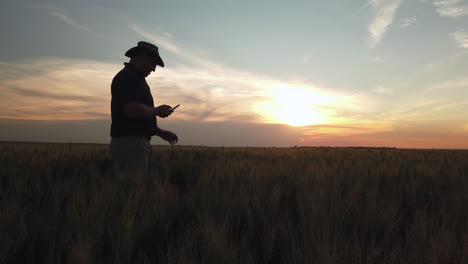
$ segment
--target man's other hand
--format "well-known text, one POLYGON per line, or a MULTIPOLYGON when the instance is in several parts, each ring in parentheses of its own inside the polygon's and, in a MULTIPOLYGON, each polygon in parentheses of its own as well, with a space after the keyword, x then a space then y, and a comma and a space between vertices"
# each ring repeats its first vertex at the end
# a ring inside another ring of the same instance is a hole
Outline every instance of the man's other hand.
POLYGON ((167 117, 173 113, 172 108, 171 106, 167 105, 161 105, 156 108, 156 115, 163 118, 167 117))
POLYGON ((162 139, 168 142, 172 145, 176 144, 178 141, 178 136, 174 133, 170 131, 164 130, 160 130, 159 135, 162 139))

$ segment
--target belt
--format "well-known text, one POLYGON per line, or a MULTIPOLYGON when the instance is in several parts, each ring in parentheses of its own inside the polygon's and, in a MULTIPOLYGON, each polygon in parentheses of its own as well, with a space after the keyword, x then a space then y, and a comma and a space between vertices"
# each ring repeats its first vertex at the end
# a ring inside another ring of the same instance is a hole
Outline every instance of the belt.
POLYGON ((141 134, 128 134, 124 135, 121 135, 117 137, 130 138, 144 138, 149 141, 151 140, 151 136, 149 136, 141 134))

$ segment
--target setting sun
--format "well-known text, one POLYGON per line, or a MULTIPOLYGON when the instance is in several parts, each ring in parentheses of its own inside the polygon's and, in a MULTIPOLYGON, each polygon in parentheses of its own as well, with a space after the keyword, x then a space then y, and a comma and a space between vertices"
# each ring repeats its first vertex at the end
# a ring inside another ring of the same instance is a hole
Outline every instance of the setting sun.
POLYGON ((276 117, 279 122, 294 126, 302 126, 315 124, 322 123, 323 119, 313 108, 313 107, 301 105, 296 107, 292 106, 287 106, 277 109, 272 112, 272 115, 276 117))
POLYGON ((327 114, 319 108, 330 103, 330 96, 319 93, 303 87, 291 87, 286 85, 282 85, 271 88, 271 96, 272 100, 268 102, 260 104, 257 109, 258 112, 267 117, 268 121, 278 123, 282 123, 294 126, 302 126, 323 123, 327 122, 327 114))

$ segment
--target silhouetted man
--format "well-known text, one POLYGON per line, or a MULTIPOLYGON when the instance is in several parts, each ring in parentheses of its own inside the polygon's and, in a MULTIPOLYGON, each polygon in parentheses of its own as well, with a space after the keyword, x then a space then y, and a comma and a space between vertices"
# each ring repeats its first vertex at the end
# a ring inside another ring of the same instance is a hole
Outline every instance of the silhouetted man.
POLYGON ((110 149, 113 161, 122 171, 133 171, 148 168, 151 160, 152 152, 150 141, 153 135, 158 136, 172 145, 178 142, 178 136, 172 132, 158 128, 156 117, 158 116, 164 118, 172 114, 173 111, 170 105, 161 105, 155 108, 152 95, 149 87, 145 79, 150 73, 155 71, 157 65, 164 67, 164 63, 159 54, 158 47, 148 42, 140 41, 137 46, 130 49, 124 55, 131 58, 128 63, 124 63, 125 67, 113 78, 111 89, 112 96, 111 103, 111 109, 112 121, 110 134, 112 138, 110 145, 110 149))

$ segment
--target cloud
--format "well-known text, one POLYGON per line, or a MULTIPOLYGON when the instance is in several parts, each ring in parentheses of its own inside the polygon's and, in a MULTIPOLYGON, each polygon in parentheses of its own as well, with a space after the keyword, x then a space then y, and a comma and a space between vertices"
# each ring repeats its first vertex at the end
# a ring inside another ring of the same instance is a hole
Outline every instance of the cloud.
POLYGON ((99 38, 104 39, 101 34, 99 34, 87 27, 79 23, 66 14, 66 13, 65 9, 56 7, 56 6, 49 4, 44 4, 38 3, 40 4, 24 3, 26 4, 19 3, 22 7, 32 9, 41 10, 45 10, 48 14, 57 18, 69 25, 80 30, 87 32, 99 38))
POLYGON ((69 17, 62 13, 57 12, 59 11, 51 10, 49 8, 48 13, 64 21, 68 24, 79 29, 92 33, 92 31, 88 28, 82 25, 81 25, 69 17))
POLYGON ((374 92, 378 94, 385 95, 391 95, 393 94, 393 90, 390 88, 382 86, 378 86, 375 90, 374 88, 374 92))
POLYGON ((406 123, 401 122, 389 127, 387 123, 382 123, 383 126, 376 130, 373 126, 377 126, 380 124, 363 124, 358 123, 349 126, 313 127, 307 127, 308 131, 300 140, 304 145, 315 146, 352 146, 357 147, 361 146, 372 147, 422 148, 468 149, 468 134, 464 123, 445 122, 435 124, 430 121, 406 123))
POLYGON ((373 48, 381 41, 387 29, 393 22, 395 14, 402 4, 402 0, 369 0, 375 12, 373 21, 371 23, 368 28, 370 35, 368 45, 373 48))
POLYGON ((456 100, 433 98, 429 96, 422 96, 416 98, 409 103, 396 106, 388 111, 379 113, 376 117, 380 120, 396 124, 407 123, 412 124, 423 121, 432 123, 435 126, 442 126, 441 124, 450 120, 463 120, 468 105, 468 101, 462 99, 460 100, 456 100))
POLYGON ((460 88, 468 90, 468 77, 464 77, 453 80, 451 80, 444 82, 432 85, 427 89, 430 91, 432 91, 442 89, 451 89, 460 88))
POLYGON ((149 40, 154 43, 157 43, 159 47, 164 49, 178 56, 183 59, 185 63, 189 62, 200 67, 207 68, 211 68, 209 69, 218 71, 221 65, 210 60, 205 59, 203 55, 201 56, 195 55, 203 53, 202 51, 194 49, 193 47, 190 48, 186 47, 182 44, 177 42, 170 33, 161 30, 155 29, 154 31, 150 31, 132 22, 127 22, 127 27, 139 35, 149 40))
POLYGON ((95 119, 103 114, 109 114, 109 105, 108 101, 110 97, 109 90, 110 81, 120 67, 115 65, 88 60, 48 58, 38 58, 18 61, 0 63, 0 71, 7 74, 0 74, 0 92, 2 96, 0 100, 0 118, 43 119, 61 120, 68 119, 95 119))
POLYGON ((304 138, 315 139, 323 139, 340 138, 347 137, 351 135, 382 132, 383 131, 388 131, 392 129, 391 124, 382 122, 367 122, 353 122, 346 124, 333 124, 329 125, 325 124, 306 126, 302 128, 304 132, 304 138))
POLYGON ((442 1, 434 1, 433 4, 436 8, 437 11, 440 16, 446 17, 450 17, 454 18, 466 15, 468 15, 468 6, 467 4, 463 4, 464 0, 444 0, 442 1))
POLYGON ((432 74, 440 72, 441 70, 454 69, 458 62, 464 59, 468 54, 468 50, 459 50, 452 54, 446 55, 427 64, 415 69, 412 73, 408 75, 405 81, 416 80, 421 78, 425 78, 428 74, 432 74))
POLYGON ((463 30, 461 29, 455 32, 450 34, 461 48, 468 48, 468 33, 467 33, 463 30))
POLYGON ((406 27, 410 27, 411 26, 417 22, 417 18, 413 17, 409 18, 404 18, 400 20, 400 27, 402 28, 406 27))

